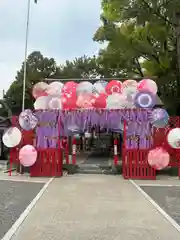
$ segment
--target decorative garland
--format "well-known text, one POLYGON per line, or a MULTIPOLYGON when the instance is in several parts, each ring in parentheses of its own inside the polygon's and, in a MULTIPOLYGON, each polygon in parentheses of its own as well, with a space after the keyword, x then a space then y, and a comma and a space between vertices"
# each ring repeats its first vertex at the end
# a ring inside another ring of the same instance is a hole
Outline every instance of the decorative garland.
POLYGON ((131 148, 133 147, 137 148, 141 147, 146 148, 144 147, 150 144, 146 143, 152 140, 147 138, 147 136, 150 136, 151 128, 149 122, 151 118, 151 111, 144 109, 140 109, 104 110, 91 109, 92 110, 76 110, 66 111, 36 111, 35 114, 39 121, 39 123, 36 129, 37 143, 37 147, 45 148, 52 147, 56 145, 58 136, 66 136, 71 135, 75 132, 84 132, 89 130, 91 126, 100 126, 100 130, 104 128, 108 130, 118 129, 121 123, 126 122, 128 127, 126 134, 127 137, 126 142, 127 148, 131 148))

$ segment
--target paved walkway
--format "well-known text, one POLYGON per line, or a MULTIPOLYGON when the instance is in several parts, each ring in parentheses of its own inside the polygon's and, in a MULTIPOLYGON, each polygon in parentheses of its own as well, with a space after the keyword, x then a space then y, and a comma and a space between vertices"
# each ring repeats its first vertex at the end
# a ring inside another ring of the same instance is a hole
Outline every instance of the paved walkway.
POLYGON ((124 180, 119 176, 97 175, 74 175, 54 180, 35 206, 14 236, 13 235, 12 240, 99 240, 159 240, 180 239, 180 233, 168 222, 161 215, 128 180, 124 180))

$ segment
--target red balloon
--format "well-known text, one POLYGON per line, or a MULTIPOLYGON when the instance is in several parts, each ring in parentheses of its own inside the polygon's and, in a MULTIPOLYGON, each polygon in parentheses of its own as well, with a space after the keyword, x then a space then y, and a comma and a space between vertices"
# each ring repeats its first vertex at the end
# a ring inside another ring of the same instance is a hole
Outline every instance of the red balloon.
POLYGON ((117 93, 122 93, 123 88, 122 87, 122 82, 121 82, 117 80, 113 80, 109 82, 106 86, 106 90, 107 94, 112 95, 110 94, 117 93))
POLYGON ((76 89, 78 84, 77 83, 73 81, 68 81, 70 82, 67 82, 64 86, 62 90, 62 93, 68 94, 72 95, 72 94, 76 93, 76 89))
POLYGON ((93 103, 94 108, 106 108, 106 102, 107 94, 101 93, 100 94, 95 100, 94 105, 93 103))
POLYGON ((76 95, 74 95, 74 94, 68 97, 65 93, 64 96, 62 98, 62 108, 65 109, 70 109, 68 110, 72 109, 76 109, 77 107, 76 103, 77 99, 76 95))

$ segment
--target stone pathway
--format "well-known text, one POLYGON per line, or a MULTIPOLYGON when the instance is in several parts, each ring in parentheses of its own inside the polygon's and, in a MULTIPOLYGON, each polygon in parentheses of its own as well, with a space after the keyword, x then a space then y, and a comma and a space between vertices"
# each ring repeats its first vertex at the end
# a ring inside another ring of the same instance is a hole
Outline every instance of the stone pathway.
POLYGON ((88 240, 145 240, 159 240, 180 239, 180 233, 166 220, 162 216, 150 202, 128 181, 123 179, 119 176, 97 175, 75 175, 54 180, 49 186, 16 233, 12 238, 12 240, 88 240))

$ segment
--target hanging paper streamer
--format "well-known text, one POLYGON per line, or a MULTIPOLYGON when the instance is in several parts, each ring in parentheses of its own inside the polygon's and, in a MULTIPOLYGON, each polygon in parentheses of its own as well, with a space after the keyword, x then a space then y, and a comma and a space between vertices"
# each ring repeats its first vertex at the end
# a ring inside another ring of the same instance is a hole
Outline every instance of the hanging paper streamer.
POLYGON ((134 104, 135 102, 136 107, 143 108, 153 108, 155 105, 155 95, 150 92, 145 91, 141 91, 137 93, 134 99, 134 104))
POLYGON ((180 149, 180 128, 175 128, 171 130, 170 130, 167 136, 167 140, 170 146, 175 149, 180 149))
POLYGON ((156 148, 150 151, 149 150, 148 157, 148 161, 149 165, 157 170, 161 170, 165 168, 169 165, 170 159, 170 157, 167 151, 160 147, 161 148, 156 148))
POLYGON ((19 145, 21 141, 22 137, 21 131, 16 127, 11 127, 7 129, 4 133, 2 139, 4 145, 9 148, 15 147, 19 145))
POLYGON ((38 82, 40 83, 35 84, 33 88, 32 94, 35 99, 42 96, 46 96, 48 95, 47 92, 49 85, 47 83, 43 82, 38 82))
POLYGON ((37 152, 35 148, 31 145, 26 145, 20 149, 19 154, 19 159, 21 164, 26 167, 29 167, 34 165, 37 159, 37 152))

